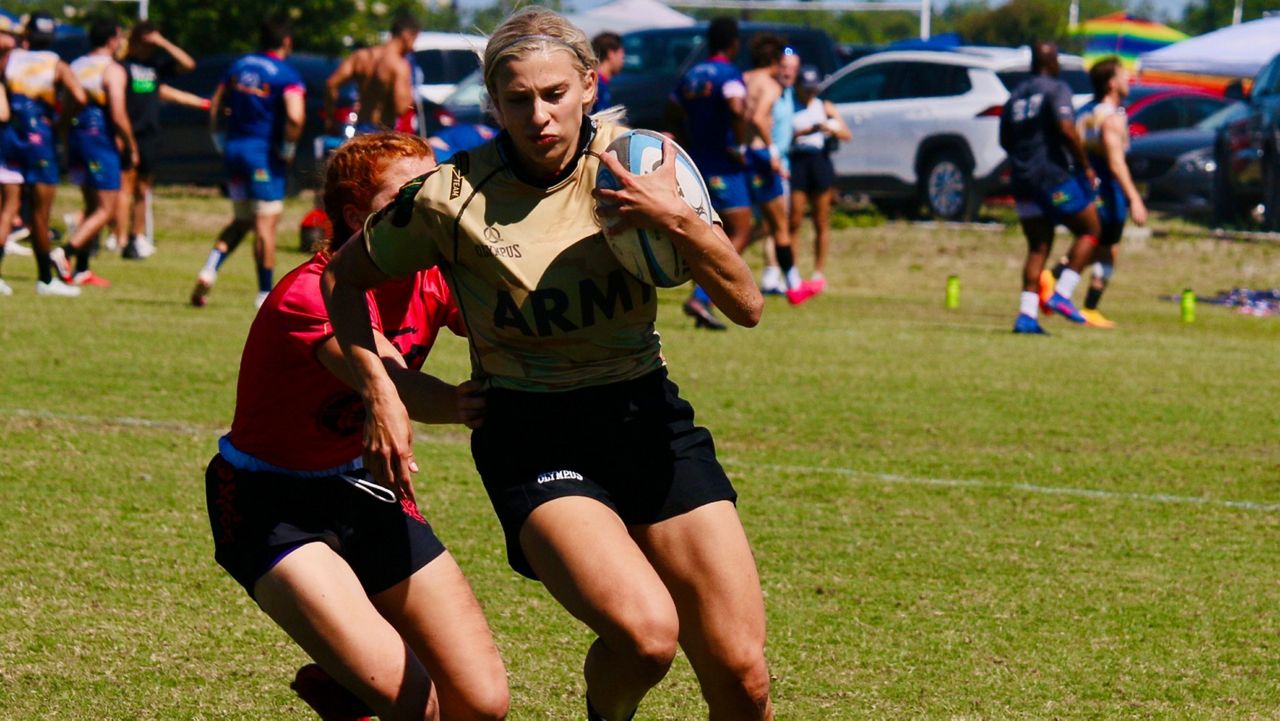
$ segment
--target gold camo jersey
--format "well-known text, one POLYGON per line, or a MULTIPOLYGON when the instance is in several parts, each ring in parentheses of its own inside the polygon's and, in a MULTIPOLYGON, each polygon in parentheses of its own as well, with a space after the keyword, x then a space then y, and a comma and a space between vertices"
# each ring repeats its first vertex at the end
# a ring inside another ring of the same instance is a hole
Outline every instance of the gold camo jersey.
MULTIPOLYGON (((601 231, 592 194, 599 162, 597 157, 624 128, 603 122, 570 174, 547 189, 522 182, 510 168, 501 138, 459 155, 401 189, 399 197, 366 221, 364 236, 371 258, 383 272, 398 278, 438 264, 442 268, 468 327, 474 377, 496 387, 532 391, 558 391, 618 382, 638 377, 664 366, 659 337, 654 327, 657 305, 654 288, 635 279, 616 260, 601 231)), ((591 132, 585 120, 582 132, 591 132)))

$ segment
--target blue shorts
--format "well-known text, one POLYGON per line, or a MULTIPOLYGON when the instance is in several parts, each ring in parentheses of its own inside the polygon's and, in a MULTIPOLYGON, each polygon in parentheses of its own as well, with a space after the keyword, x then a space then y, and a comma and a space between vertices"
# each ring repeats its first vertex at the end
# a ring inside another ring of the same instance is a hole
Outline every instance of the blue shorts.
POLYGON ((267 141, 254 138, 239 138, 226 142, 224 164, 227 173, 229 196, 234 201, 277 201, 285 199, 286 183, 286 165, 267 141))
POLYGON ((26 183, 57 185, 60 179, 54 144, 53 130, 48 120, 33 122, 31 127, 18 130, 19 139, 17 158, 26 183))
POLYGON ((69 143, 70 177, 75 184, 96 190, 111 191, 119 190, 121 179, 121 167, 120 156, 112 140, 98 135, 87 135, 73 131, 69 143))
POLYGON ((1095 206, 1098 214, 1100 223, 1107 225, 1125 224, 1128 216, 1128 207, 1127 200, 1122 190, 1117 182, 1111 181, 1101 183, 1095 202, 1095 206))
POLYGON ((751 202, 755 205, 763 205, 785 194, 785 189, 782 176, 773 170, 771 155, 767 149, 753 149, 748 151, 747 158, 747 165, 750 185, 749 190, 751 202))
POLYGON ((1022 219, 1043 217, 1055 223, 1060 223, 1066 218, 1084 211, 1093 202, 1095 195, 1093 190, 1087 187, 1087 181, 1082 177, 1073 177, 1060 184, 1047 190, 1034 190, 1029 193, 1024 192, 1014 192, 1018 216, 1022 219))
POLYGON ((11 125, 4 125, 0 130, 0 184, 4 185, 15 184, 21 185, 24 181, 16 133, 11 125))
POLYGON ((739 171, 707 175, 705 177, 713 209, 720 213, 740 208, 746 208, 752 205, 749 187, 748 173, 744 170, 739 171))

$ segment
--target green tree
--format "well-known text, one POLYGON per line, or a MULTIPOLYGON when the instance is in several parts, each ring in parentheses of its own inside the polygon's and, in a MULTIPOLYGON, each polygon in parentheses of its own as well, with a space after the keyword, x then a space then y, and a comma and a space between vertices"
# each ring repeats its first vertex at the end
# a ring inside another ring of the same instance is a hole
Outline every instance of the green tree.
MULTIPOLYGON (((197 57, 220 53, 246 52, 256 49, 259 24, 263 18, 282 13, 293 21, 296 50, 324 54, 342 54, 355 45, 376 44, 399 12, 410 13, 421 21, 425 29, 455 31, 463 24, 455 8, 424 8, 421 0, 222 0, 199 2, 191 0, 151 0, 149 16, 166 36, 197 57)), ((102 1, 71 4, 61 0, 31 0, 7 5, 9 9, 20 14, 45 9, 62 22, 85 25, 89 18, 104 15, 117 17, 124 25, 136 21, 138 8, 135 3, 102 1)))
MULTIPOLYGON (((1235 0, 1194 0, 1185 8, 1181 22, 1177 24, 1182 31, 1190 35, 1198 35, 1222 28, 1232 24, 1235 0)), ((1256 1, 1244 3, 1243 21, 1247 21, 1260 18, 1265 7, 1264 3, 1256 1)))

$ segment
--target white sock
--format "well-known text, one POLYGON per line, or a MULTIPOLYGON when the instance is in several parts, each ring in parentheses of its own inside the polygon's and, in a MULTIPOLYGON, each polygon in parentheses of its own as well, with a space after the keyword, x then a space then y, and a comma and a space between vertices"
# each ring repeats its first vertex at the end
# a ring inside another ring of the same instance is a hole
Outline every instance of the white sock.
POLYGON ((820 281, 825 280, 825 274, 819 271, 814 271, 811 276, 811 280, 816 281, 820 281))
POLYGON ((1070 299, 1081 277, 1077 272, 1069 268, 1064 268, 1055 286, 1055 292, 1068 299, 1070 299))
POLYGON ((800 288, 802 284, 802 278, 797 268, 794 266, 787 272, 787 285, 789 288, 796 289, 800 288))
POLYGON ((767 266, 762 270, 761 286, 766 289, 780 286, 782 282, 782 275, 780 267, 776 266, 767 266))
POLYGON ((216 276, 218 271, 218 266, 224 254, 215 248, 211 250, 203 267, 200 273, 212 276, 216 276))
POLYGON ((1039 293, 1023 291, 1020 297, 1020 313, 1034 319, 1038 318, 1039 304, 1039 293))

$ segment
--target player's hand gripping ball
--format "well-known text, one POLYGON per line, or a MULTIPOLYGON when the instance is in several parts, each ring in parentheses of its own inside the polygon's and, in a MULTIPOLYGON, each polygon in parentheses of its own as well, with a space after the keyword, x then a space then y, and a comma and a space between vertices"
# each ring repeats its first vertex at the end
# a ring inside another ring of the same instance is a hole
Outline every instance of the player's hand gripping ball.
MULTIPOLYGON (((662 164, 664 141, 674 146, 676 162, 676 189, 680 197, 708 224, 712 223, 711 201, 706 185, 689 155, 677 144, 659 133, 647 130, 630 130, 612 141, 604 153, 614 155, 627 170, 640 176, 658 170, 662 164)), ((644 283, 660 287, 676 287, 691 279, 690 269, 670 239, 663 231, 644 228, 632 228, 616 234, 605 234, 610 248, 623 268, 644 283)), ((602 163, 595 179, 598 188, 617 190, 622 187, 620 180, 602 163)), ((609 227, 620 221, 616 216, 604 216, 609 227)))

